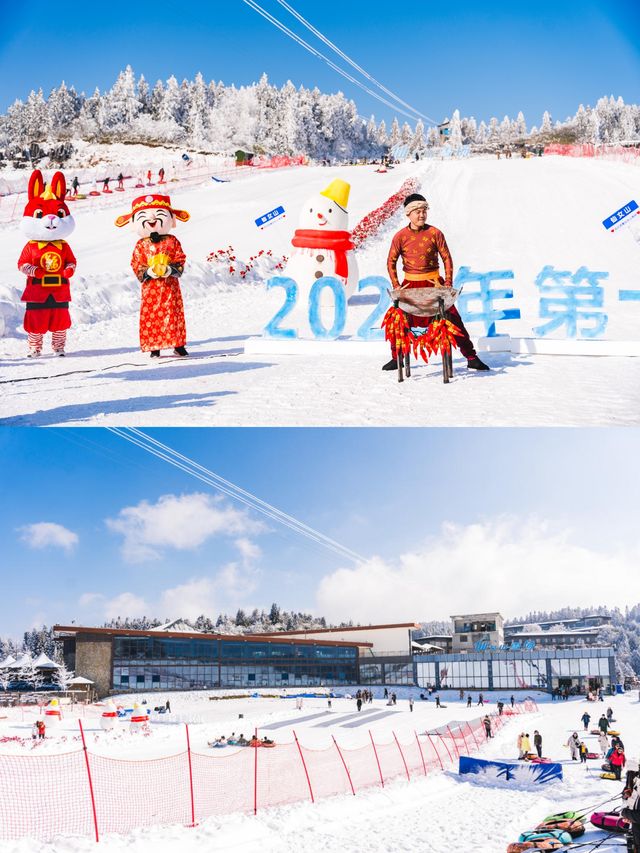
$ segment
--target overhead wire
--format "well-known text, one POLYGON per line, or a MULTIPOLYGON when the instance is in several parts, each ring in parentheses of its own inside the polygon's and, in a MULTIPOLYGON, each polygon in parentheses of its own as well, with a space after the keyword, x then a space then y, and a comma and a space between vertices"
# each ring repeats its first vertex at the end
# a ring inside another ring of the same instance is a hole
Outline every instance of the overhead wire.
POLYGON ((356 552, 295 518, 197 463, 136 428, 107 427, 107 430, 212 487, 231 498, 260 513, 300 535, 304 536, 341 557, 346 557, 350 560, 359 563, 365 562, 365 558, 356 552))
POLYGON ((415 120, 415 116, 387 100, 355 78, 299 36, 284 24, 264 9, 254 0, 243 0, 243 2, 313 55, 321 59, 334 70, 346 79, 366 92, 372 97, 383 103, 391 109, 402 114, 410 119, 415 120))
POLYGON ((275 0, 311 32, 352 67, 380 89, 400 104, 406 107, 419 117, 424 119, 433 124, 437 124, 438 122, 415 108, 401 98, 381 83, 353 60, 307 20, 285 0, 275 0))

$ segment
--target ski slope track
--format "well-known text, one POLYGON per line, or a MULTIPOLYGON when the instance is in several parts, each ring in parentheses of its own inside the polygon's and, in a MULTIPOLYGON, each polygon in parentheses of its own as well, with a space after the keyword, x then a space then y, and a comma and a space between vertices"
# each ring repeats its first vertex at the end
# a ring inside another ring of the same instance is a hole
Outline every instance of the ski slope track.
MULTIPOLYGON (((640 302, 618 302, 619 289, 640 289, 640 248, 627 227, 612 235, 601 226, 602 219, 640 193, 640 169, 635 165, 557 157, 523 160, 478 159, 404 164, 382 175, 371 167, 299 168, 255 175, 227 183, 208 182, 173 194, 173 203, 191 212, 192 220, 176 230, 189 259, 182 281, 190 358, 181 361, 168 356, 155 363, 137 349, 139 286, 128 266, 136 235, 112 224, 119 209, 74 207, 78 227, 69 242, 78 259, 66 360, 47 354, 36 361, 27 358, 19 296, 25 282, 15 265, 25 239, 15 225, 0 230, 0 324, 5 326, 0 342, 0 425, 67 425, 350 426, 403 425, 466 426, 637 425, 640 421, 640 358, 485 354, 491 373, 468 372, 464 358, 454 357, 455 380, 443 386, 439 359, 415 365, 411 379, 399 385, 394 374, 380 372, 386 351, 306 355, 251 355, 244 352, 245 341, 258 335, 282 304, 282 289, 267 290, 264 282, 238 282, 206 261, 208 253, 232 245, 240 261, 266 248, 278 255, 288 254, 300 207, 306 198, 339 176, 351 183, 350 227, 393 194, 407 177, 416 176, 431 205, 429 220, 444 231, 457 269, 463 265, 475 271, 513 270, 513 280, 495 282, 493 287, 514 289, 514 299, 498 302, 498 307, 520 309, 521 319, 498 322, 497 332, 526 337, 541 323, 535 278, 545 265, 574 272, 581 266, 610 274, 603 284, 608 322, 605 339, 637 342, 640 325, 640 302), (260 232, 253 220, 281 204, 287 216, 260 232)), ((401 211, 357 252, 361 277, 386 274, 386 257, 391 237, 406 221, 401 211)), ((353 334, 371 311, 372 303, 366 294, 351 300, 345 334, 353 334)), ((486 334, 484 323, 467 324, 474 341, 486 334)))

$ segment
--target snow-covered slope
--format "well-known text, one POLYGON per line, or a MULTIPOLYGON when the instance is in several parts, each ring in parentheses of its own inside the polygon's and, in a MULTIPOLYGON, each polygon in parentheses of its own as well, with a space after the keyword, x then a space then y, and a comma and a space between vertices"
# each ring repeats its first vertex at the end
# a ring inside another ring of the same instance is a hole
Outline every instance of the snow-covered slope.
MULTIPOLYGON (((610 235, 600 221, 639 192, 640 170, 633 165, 552 157, 510 161, 487 159, 407 164, 380 176, 370 167, 302 168, 255 174, 238 182, 204 184, 171 192, 175 204, 190 211, 192 219, 176 231, 190 259, 183 280, 190 352, 200 360, 154 364, 137 351, 138 286, 128 266, 135 236, 112 226, 116 213, 128 209, 125 197, 94 207, 76 206, 77 228, 70 242, 80 262, 73 287, 73 321, 66 361, 43 358, 36 365, 25 359, 24 333, 10 331, 19 326, 21 311, 18 300, 23 279, 14 266, 24 241, 15 226, 0 232, 0 307, 11 335, 0 340, 0 379, 3 383, 0 422, 16 424, 283 425, 470 425, 637 424, 640 420, 640 383, 636 359, 489 355, 492 374, 471 374, 458 358, 454 383, 442 386, 439 363, 416 367, 412 381, 399 386, 393 375, 380 373, 384 352, 305 356, 252 356, 243 354, 243 341, 261 331, 282 304, 282 290, 266 291, 263 285, 238 281, 205 261, 211 251, 232 245, 240 261, 268 247, 277 255, 287 254, 301 203, 336 176, 351 182, 350 226, 396 191, 407 176, 416 175, 431 203, 430 220, 444 230, 457 267, 466 266, 475 272, 512 271, 513 279, 495 281, 492 287, 513 289, 515 298, 498 300, 494 307, 520 309, 521 319, 497 321, 497 332, 530 336, 541 321, 535 278, 546 265, 575 274, 581 267, 609 274, 595 284, 603 289, 603 306, 589 308, 609 317, 604 336, 614 340, 637 340, 640 303, 618 301, 619 289, 640 290, 640 248, 627 228, 610 235), (288 217, 259 232, 253 220, 279 205, 284 206, 288 217)), ((405 222, 399 212, 380 236, 366 242, 359 253, 360 276, 384 275, 390 235, 405 222)), ((372 309, 361 301, 350 306, 345 333, 353 333, 372 309)), ((467 323, 474 340, 486 333, 485 322, 467 323)), ((582 320, 586 328, 600 321, 582 320)))

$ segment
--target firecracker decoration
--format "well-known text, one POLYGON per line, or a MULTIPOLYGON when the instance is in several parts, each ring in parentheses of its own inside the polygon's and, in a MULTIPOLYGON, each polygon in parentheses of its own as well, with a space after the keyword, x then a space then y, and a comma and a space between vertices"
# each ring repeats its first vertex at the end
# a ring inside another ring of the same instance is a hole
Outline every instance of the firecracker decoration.
POLYGON ((458 347, 458 343, 455 337, 461 335, 460 329, 448 319, 444 318, 438 318, 433 321, 424 334, 420 336, 427 339, 426 345, 434 355, 438 353, 442 355, 451 352, 452 347, 458 347))
POLYGON ((382 227, 402 206, 405 198, 409 195, 418 191, 421 184, 413 177, 405 181, 397 192, 386 200, 381 206, 368 213, 356 226, 352 231, 351 238, 355 248, 361 247, 364 242, 375 235, 382 227))
POLYGON ((406 353, 412 351, 415 359, 422 358, 426 364, 431 355, 443 355, 458 345, 456 337, 462 335, 458 327, 446 318, 435 319, 423 333, 417 334, 410 328, 406 313, 401 309, 393 306, 387 310, 381 325, 385 332, 385 338, 398 353, 406 353))

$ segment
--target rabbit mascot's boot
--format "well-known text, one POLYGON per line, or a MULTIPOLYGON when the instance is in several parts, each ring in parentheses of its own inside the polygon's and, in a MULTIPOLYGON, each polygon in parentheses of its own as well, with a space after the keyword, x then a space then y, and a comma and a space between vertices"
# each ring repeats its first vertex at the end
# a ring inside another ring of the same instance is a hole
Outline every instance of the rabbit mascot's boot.
POLYGON ((186 259, 179 240, 169 233, 175 227, 177 219, 184 222, 190 218, 188 212, 172 208, 170 199, 168 195, 149 194, 134 199, 131 212, 118 217, 115 222, 116 226, 121 227, 130 222, 140 238, 135 246, 131 263, 135 274, 142 286, 140 318, 140 346, 142 351, 150 352, 152 357, 159 357, 162 349, 171 348, 177 356, 187 356, 185 319, 179 279, 183 272, 186 259))
POLYGON ((64 357, 67 330, 71 325, 69 306, 71 299, 69 282, 76 270, 76 260, 66 240, 75 228, 75 223, 65 202, 66 186, 64 175, 57 171, 46 189, 40 170, 34 170, 29 181, 27 202, 20 227, 30 240, 24 247, 18 261, 18 269, 27 276, 27 284, 21 298, 26 304, 24 327, 28 335, 29 357, 41 355, 44 335, 51 331, 53 352, 64 357))

